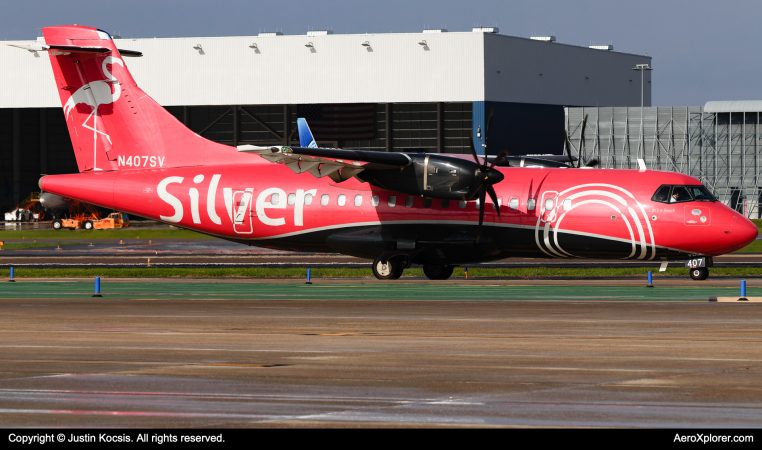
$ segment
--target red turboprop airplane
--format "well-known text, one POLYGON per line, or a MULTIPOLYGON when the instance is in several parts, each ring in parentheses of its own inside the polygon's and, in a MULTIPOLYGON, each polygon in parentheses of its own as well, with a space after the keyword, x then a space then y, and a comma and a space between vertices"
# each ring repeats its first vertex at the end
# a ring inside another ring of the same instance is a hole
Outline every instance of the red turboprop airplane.
POLYGON ((683 260, 693 279, 706 279, 713 256, 731 252, 752 242, 758 235, 755 224, 714 198, 696 178, 677 173, 646 170, 621 170, 578 167, 538 157, 478 157, 471 147, 474 161, 457 155, 376 152, 302 147, 227 146, 204 139, 184 126, 136 85, 122 58, 141 54, 116 48, 108 32, 76 25, 44 28, 45 44, 40 50, 48 50, 80 173, 42 176, 40 186, 42 190, 244 244, 295 251, 336 252, 374 260, 373 274, 380 279, 397 279, 410 264, 421 264, 430 279, 448 279, 455 264, 470 264, 512 257, 533 257, 575 260, 585 258, 665 262, 683 260))

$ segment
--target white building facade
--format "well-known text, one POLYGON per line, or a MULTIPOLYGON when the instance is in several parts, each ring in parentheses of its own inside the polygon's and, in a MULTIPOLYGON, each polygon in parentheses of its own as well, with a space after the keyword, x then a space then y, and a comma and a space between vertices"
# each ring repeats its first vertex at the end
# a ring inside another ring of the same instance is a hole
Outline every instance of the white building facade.
MULTIPOLYGON (((631 69, 638 64, 651 64, 649 57, 500 34, 489 28, 468 32, 449 32, 434 29, 421 33, 366 34, 335 34, 315 31, 302 36, 263 33, 257 36, 139 39, 114 39, 118 48, 143 52, 143 57, 124 60, 140 87, 197 133, 224 144, 298 144, 295 119, 330 105, 362 105, 371 112, 372 131, 356 140, 338 133, 315 134, 320 145, 388 151, 468 152, 468 136, 472 134, 477 151, 483 151, 486 119, 494 109, 489 151, 509 150, 512 154, 559 153, 563 150, 564 106, 641 106, 641 75, 631 69)), ((33 190, 40 173, 60 173, 76 170, 47 52, 32 52, 2 44, 31 45, 38 41, 8 41, 0 43, 0 157, 0 206, 9 207, 33 190)), ((642 84, 645 106, 651 106, 650 71, 642 84)))

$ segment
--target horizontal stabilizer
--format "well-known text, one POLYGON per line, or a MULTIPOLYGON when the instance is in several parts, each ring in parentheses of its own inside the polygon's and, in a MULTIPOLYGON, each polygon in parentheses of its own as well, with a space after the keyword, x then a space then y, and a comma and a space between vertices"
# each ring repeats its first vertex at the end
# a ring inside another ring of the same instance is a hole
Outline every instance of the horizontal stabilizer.
MULTIPOLYGON (((64 54, 77 53, 89 53, 93 54, 108 53, 112 51, 111 49, 103 47, 91 46, 79 46, 57 45, 46 45, 34 44, 30 45, 8 44, 10 46, 27 50, 31 52, 45 51, 60 52, 64 54)), ((139 57, 143 56, 141 51, 126 50, 118 49, 120 55, 127 57, 139 57)))

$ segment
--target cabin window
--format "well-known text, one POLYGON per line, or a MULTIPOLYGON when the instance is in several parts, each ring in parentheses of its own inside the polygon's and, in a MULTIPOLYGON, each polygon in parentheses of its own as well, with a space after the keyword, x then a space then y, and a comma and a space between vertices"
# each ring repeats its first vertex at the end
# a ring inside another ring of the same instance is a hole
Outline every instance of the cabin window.
POLYGON ((344 206, 346 202, 346 197, 344 194, 340 194, 338 197, 337 202, 338 206, 344 206))
POLYGON ((324 194, 321 196, 321 200, 320 202, 322 206, 324 206, 328 205, 329 201, 329 196, 328 194, 324 194))
POLYGON ((354 205, 358 207, 362 205, 363 197, 362 195, 356 195, 354 201, 354 205))
POLYGON ((311 194, 306 194, 304 198, 304 204, 308 206, 311 205, 313 199, 313 195, 311 194))
POLYGON ((270 203, 273 205, 277 205, 279 201, 279 195, 278 193, 274 193, 271 195, 271 199, 270 203))
POLYGON ((511 198, 509 201, 509 208, 512 210, 517 210, 519 206, 519 199, 517 198, 511 198))
POLYGON ((502 207, 502 198, 500 197, 499 196, 497 200, 497 204, 496 206, 493 202, 493 209, 498 209, 501 205, 502 207))
POLYGON ((377 195, 375 195, 371 197, 371 206, 376 207, 378 206, 379 202, 379 196, 377 195))
POLYGON ((533 210, 535 209, 536 201, 534 198, 530 198, 527 202, 527 210, 533 210))
POLYGON ((424 198, 424 208, 430 208, 432 204, 432 199, 430 198, 424 198))
POLYGON ((447 209, 449 206, 450 201, 447 199, 442 199, 441 202, 441 206, 443 209, 447 209))
POLYGON ((388 201, 388 206, 391 207, 395 207, 396 205, 396 196, 392 195, 393 196, 389 196, 388 201))
POLYGON ((565 211, 570 211, 572 206, 571 201, 570 199, 565 199, 562 204, 565 211))
POLYGON ((289 193, 287 199, 287 204, 290 205, 294 205, 296 196, 294 193, 289 193))
POLYGON ((461 210, 462 209, 466 208, 467 202, 465 200, 461 200, 458 202, 458 206, 461 210))
POLYGON ((545 202, 545 209, 546 211, 550 211, 553 209, 554 205, 554 200, 552 199, 547 199, 545 202))
POLYGON ((414 203, 414 197, 410 196, 409 195, 406 199, 405 206, 408 208, 412 208, 414 203))

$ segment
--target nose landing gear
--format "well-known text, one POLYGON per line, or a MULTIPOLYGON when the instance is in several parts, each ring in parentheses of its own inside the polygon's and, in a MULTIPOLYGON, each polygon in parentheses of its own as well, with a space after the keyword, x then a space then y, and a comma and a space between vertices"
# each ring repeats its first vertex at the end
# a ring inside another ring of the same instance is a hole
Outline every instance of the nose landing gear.
POLYGON ((699 267, 701 268, 694 268, 690 269, 690 275, 693 280, 705 280, 708 278, 709 272, 708 268, 704 267, 699 267))

